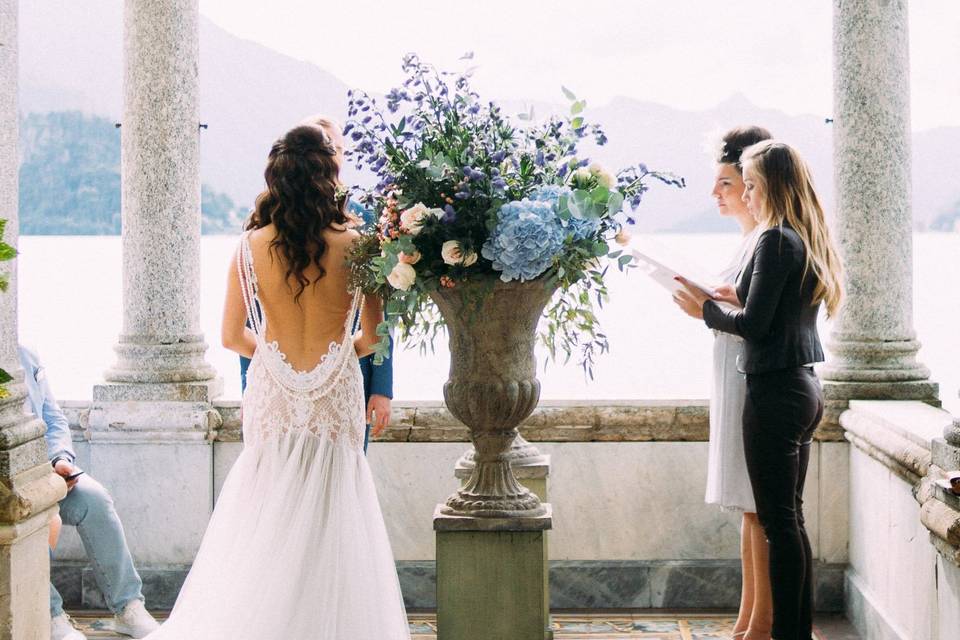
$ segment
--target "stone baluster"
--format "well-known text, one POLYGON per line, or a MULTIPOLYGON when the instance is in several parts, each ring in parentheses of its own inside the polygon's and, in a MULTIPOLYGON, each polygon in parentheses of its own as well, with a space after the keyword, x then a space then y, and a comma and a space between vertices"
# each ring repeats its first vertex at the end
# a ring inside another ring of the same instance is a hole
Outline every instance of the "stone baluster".
MULTIPOLYGON (((0 398, 0 640, 48 640, 50 636, 48 535, 50 518, 57 512, 57 503, 66 493, 66 486, 62 479, 54 474, 47 460, 43 422, 28 415, 24 409, 26 393, 18 353, 16 261, 0 263, 0 270, 10 276, 10 286, 6 292, 0 292, 0 367, 13 375, 13 381, 5 386, 6 395, 0 398)), ((18 231, 18 0, 0 0, 0 217, 7 220, 4 237, 7 243, 15 245, 18 231)))
POLYGON ((916 399, 938 404, 938 386, 929 380, 929 371, 916 357, 919 346, 913 326, 912 270, 911 143, 907 0, 834 0, 834 162, 837 214, 833 225, 845 266, 846 301, 833 327, 829 348, 834 357, 821 369, 827 401, 825 426, 837 428, 837 419, 850 399, 916 399))

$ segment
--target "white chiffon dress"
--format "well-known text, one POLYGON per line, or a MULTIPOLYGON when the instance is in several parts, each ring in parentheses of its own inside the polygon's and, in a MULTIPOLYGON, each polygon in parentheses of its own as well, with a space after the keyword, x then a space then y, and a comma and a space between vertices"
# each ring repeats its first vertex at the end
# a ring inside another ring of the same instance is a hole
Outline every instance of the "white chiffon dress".
POLYGON ((409 630, 392 553, 372 477, 363 449, 365 422, 362 378, 352 340, 352 325, 361 298, 358 292, 344 322, 343 341, 333 342, 317 367, 308 372, 296 372, 275 343, 265 342, 265 318, 251 312, 258 300, 257 283, 247 236, 243 236, 238 261, 249 321, 256 335, 257 347, 248 372, 248 386, 242 402, 244 447, 226 479, 198 553, 168 621, 147 638, 159 640, 410 640, 409 630))
MULTIPOLYGON (((713 379, 709 418, 710 428, 706 494, 705 499, 708 504, 716 504, 727 510, 755 512, 756 508, 751 485, 747 471, 743 446, 742 418, 746 389, 746 377, 738 368, 738 360, 743 351, 743 338, 716 330, 713 351, 713 379)), ((723 282, 730 284, 736 283, 743 268, 751 256, 758 236, 754 231, 745 237, 735 258, 720 275, 723 282)))

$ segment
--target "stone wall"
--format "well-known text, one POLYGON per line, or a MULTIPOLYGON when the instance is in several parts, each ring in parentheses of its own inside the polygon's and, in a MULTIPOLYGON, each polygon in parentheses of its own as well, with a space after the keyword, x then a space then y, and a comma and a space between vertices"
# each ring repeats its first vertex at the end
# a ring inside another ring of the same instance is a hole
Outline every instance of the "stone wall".
POLYGON ((956 640, 960 630, 960 499, 946 495, 937 484, 943 474, 932 451, 945 445, 940 435, 953 419, 948 413, 919 402, 854 401, 840 419, 853 445, 850 449, 850 549, 846 583, 846 612, 865 638, 880 640, 956 640))
MULTIPOLYGON (((739 516, 705 504, 708 420, 706 401, 643 401, 614 403, 552 403, 539 408, 523 429, 524 435, 553 459, 547 491, 555 512, 550 544, 553 606, 566 608, 649 607, 735 607, 739 600, 739 516)), ((467 432, 437 403, 397 403, 396 422, 370 449, 370 460, 409 606, 433 607, 434 553, 433 511, 457 486, 453 471, 456 460, 468 449, 467 432)), ((151 534, 150 523, 164 516, 165 506, 139 503, 137 485, 150 475, 149 454, 130 459, 114 444, 109 459, 96 453, 101 444, 88 442, 84 435, 87 406, 82 403, 64 403, 74 430, 81 465, 113 492, 154 605, 169 606, 203 531, 195 527, 180 532, 174 545, 151 534)), ((825 440, 815 443, 805 499, 812 542, 819 564, 819 603, 822 609, 838 610, 842 605, 843 570, 847 560, 847 443, 825 440)), ((156 471, 180 475, 178 494, 169 496, 169 503, 202 501, 216 495, 241 448, 237 402, 217 405, 224 423, 211 438, 214 477, 205 476, 203 464, 156 471)), ((57 554, 58 579, 68 584, 81 603, 95 607, 99 601, 75 533, 67 530, 57 554)))

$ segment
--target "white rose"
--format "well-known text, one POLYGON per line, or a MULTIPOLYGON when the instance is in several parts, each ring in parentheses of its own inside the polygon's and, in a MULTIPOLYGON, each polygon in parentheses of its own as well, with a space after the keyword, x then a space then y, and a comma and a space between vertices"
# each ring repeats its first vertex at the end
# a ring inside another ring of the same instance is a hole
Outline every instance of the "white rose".
POLYGON ((587 182, 591 179, 592 175, 589 169, 585 167, 581 167, 574 172, 572 177, 575 184, 582 184, 587 182))
POLYGON ((455 240, 451 240, 443 243, 441 250, 441 255, 444 262, 449 265, 462 265, 465 267, 469 267, 477 261, 477 254, 473 251, 464 252, 460 242, 455 240))
POLYGON ((402 262, 410 265, 414 265, 419 262, 422 257, 420 251, 414 250, 411 254, 407 254, 403 252, 398 253, 398 259, 402 262))
POLYGON ((406 291, 410 289, 416 280, 416 272, 412 265, 402 262, 398 262, 387 277, 388 283, 396 289, 406 291))
POLYGON ((589 166, 589 170, 592 175, 596 177, 598 184, 609 189, 613 188, 616 182, 615 177, 607 171, 598 163, 594 162, 589 166))
POLYGON ((401 230, 412 235, 417 235, 428 216, 440 217, 444 214, 442 209, 429 209, 422 203, 418 203, 400 213, 400 224, 401 230))

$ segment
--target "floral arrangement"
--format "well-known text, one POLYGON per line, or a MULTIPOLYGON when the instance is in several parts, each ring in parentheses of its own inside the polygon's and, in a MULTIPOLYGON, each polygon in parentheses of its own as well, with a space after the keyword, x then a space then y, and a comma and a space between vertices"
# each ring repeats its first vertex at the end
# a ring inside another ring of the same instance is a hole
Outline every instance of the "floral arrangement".
POLYGON ((608 349, 607 339, 599 330, 593 304, 601 305, 607 296, 604 259, 614 260, 620 270, 630 267, 631 257, 610 244, 617 238, 622 242, 651 179, 682 188, 683 179, 636 164, 614 174, 578 154, 578 146, 586 137, 599 146, 608 141, 601 127, 584 120, 585 103, 564 87, 563 93, 570 102, 569 116, 534 121, 533 111, 518 116, 527 126, 515 126, 495 102, 483 102, 470 85, 472 68, 460 73, 439 70, 410 53, 403 59, 404 83, 386 94, 386 114, 366 92, 350 91, 345 136, 352 145, 346 156, 359 169, 368 169, 376 176, 376 185, 361 191, 358 200, 374 217, 351 256, 355 285, 386 298, 387 320, 377 329, 383 340, 375 355, 379 362, 386 354, 386 336, 392 326, 399 326, 405 340, 426 349, 444 322, 429 297, 431 291, 477 283, 544 280, 559 289, 548 307, 539 334, 553 358, 562 350, 568 359, 579 346, 581 364, 591 376, 595 355, 608 349))
MULTIPOLYGON (((0 219, 0 262, 13 260, 16 256, 17 252, 15 248, 3 241, 4 232, 7 221, 6 219, 0 219)), ((4 398, 8 396, 8 392, 4 385, 13 380, 8 372, 0 367, 0 399, 4 398)), ((9 286, 9 275, 6 273, 0 273, 0 292, 6 292, 9 286)))

